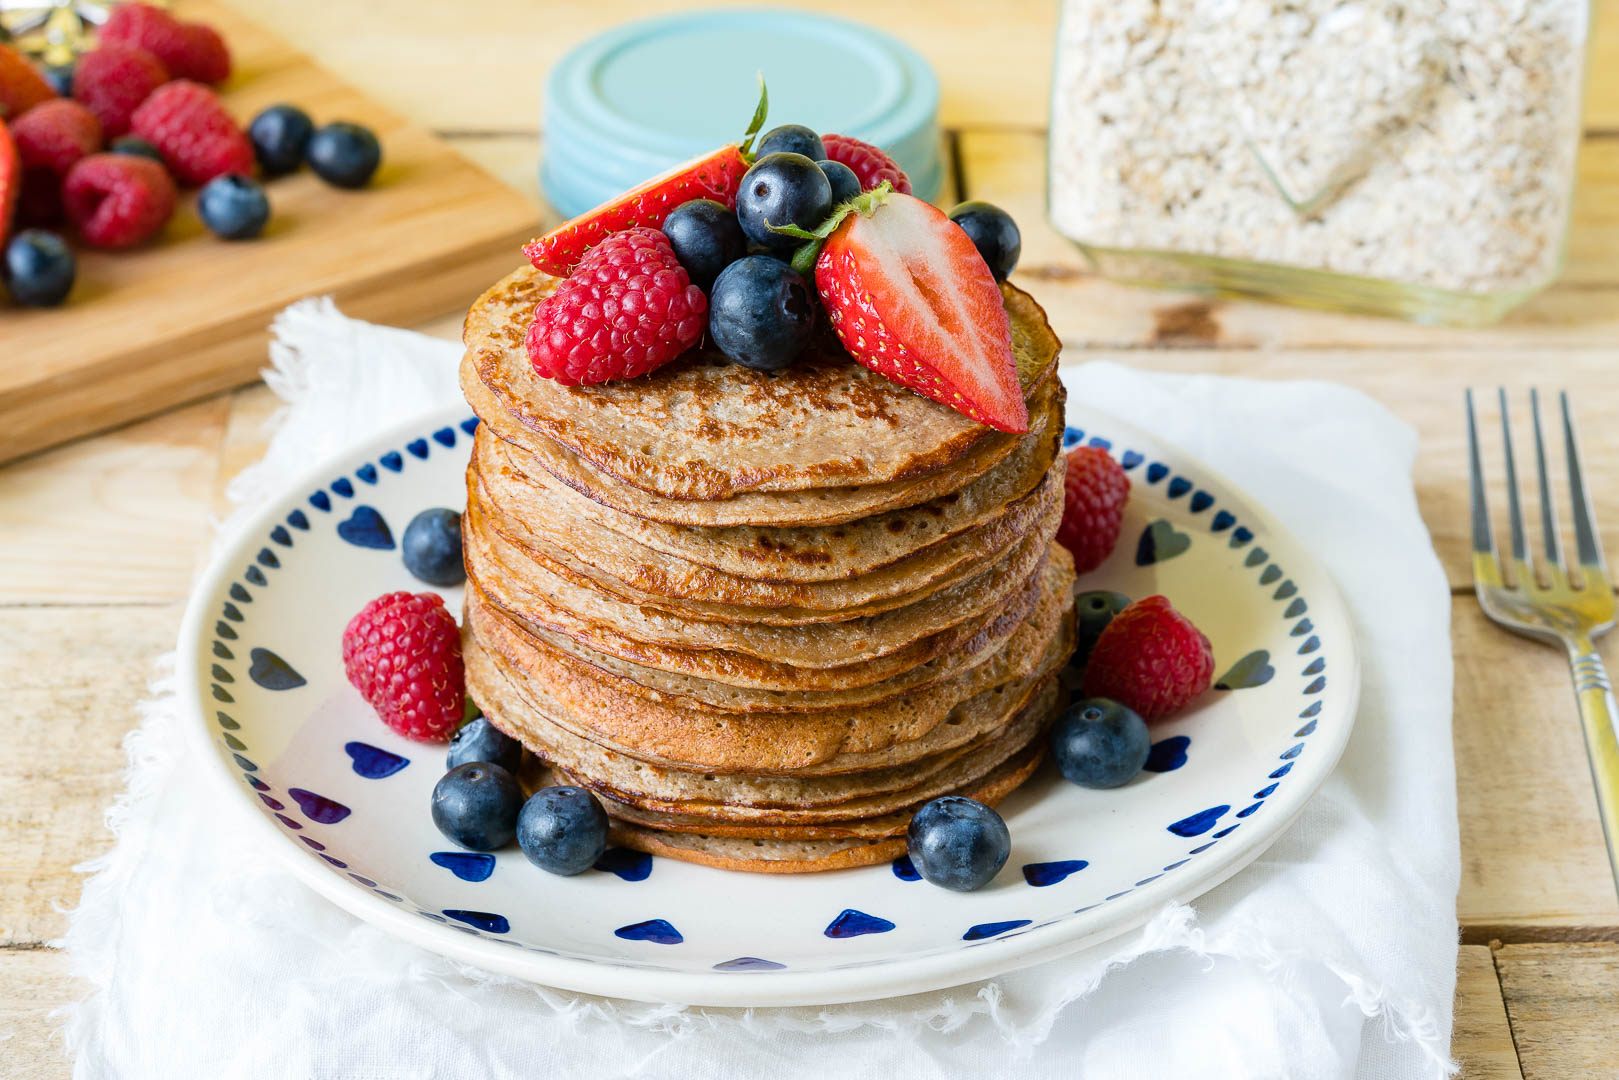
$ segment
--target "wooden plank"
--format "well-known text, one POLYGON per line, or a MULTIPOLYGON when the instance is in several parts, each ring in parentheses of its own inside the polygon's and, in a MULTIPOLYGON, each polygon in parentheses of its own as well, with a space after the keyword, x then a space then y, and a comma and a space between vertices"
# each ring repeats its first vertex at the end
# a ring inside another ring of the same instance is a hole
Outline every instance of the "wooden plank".
MULTIPOLYGON (((1619 937, 1619 902, 1607 860, 1566 661, 1558 651, 1515 637, 1487 623, 1470 595, 1452 599, 1452 630, 1455 683, 1454 735, 1462 858, 1462 878, 1457 904, 1465 942, 1481 943, 1496 939, 1513 941, 1619 937)), ((1619 647, 1604 648, 1610 664, 1619 661, 1619 647)))
POLYGON ((1495 961, 1525 1080, 1561 1080, 1619 1077, 1619 1019, 1615 1015, 1619 997, 1619 944, 1605 942, 1559 945, 1507 945, 1496 950, 1495 961))
POLYGON ((228 402, 218 397, 137 423, 90 441, 76 443, 0 467, 0 528, 5 555, 0 560, 0 604, 175 603, 189 591, 195 552, 204 540, 228 402))
POLYGON ((1468 1080, 1523 1080, 1490 950, 1482 946, 1464 946, 1459 950, 1452 1039, 1452 1055, 1461 1067, 1460 1075, 1468 1080))
POLYGON ((0 1056, 0 1071, 11 1080, 65 1080, 72 1071, 51 1015, 53 1010, 85 993, 88 986, 68 974, 68 956, 56 949, 40 948, 36 949, 0 949, 0 1041, 5 1049, 0 1056))
POLYGON ((224 244, 208 235, 188 204, 174 217, 160 242, 134 253, 82 253, 77 291, 61 309, 0 312, 8 356, 28 357, 28 362, 0 366, 0 461, 253 380, 262 362, 269 316, 293 300, 308 294, 333 293, 356 315, 382 321, 412 321, 464 307, 486 283, 507 270, 514 247, 530 234, 536 214, 531 204, 420 128, 407 124, 231 10, 208 0, 192 0, 181 12, 216 24, 237 53, 237 72, 223 94, 232 113, 245 118, 271 102, 294 100, 322 119, 341 117, 369 124, 384 142, 384 165, 368 190, 348 193, 325 184, 307 171, 269 185, 275 215, 265 236, 249 245, 224 244))
POLYGON ((0 946, 41 943, 58 937, 66 931, 66 918, 58 909, 76 904, 82 880, 72 867, 109 847, 113 839, 102 818, 123 784, 123 735, 138 723, 134 704, 144 696, 156 657, 173 648, 181 613, 179 604, 158 607, 82 608, 0 608, 0 686, 0 729, 28 734, 29 752, 5 755, 0 770, 0 866, 0 946))
POLYGON ((1492 327, 1474 329, 1421 326, 1397 320, 1305 310, 1274 304, 1207 297, 1195 293, 1130 287, 1094 276, 1080 251, 1050 226, 1045 217, 1045 138, 1043 132, 966 130, 958 135, 964 197, 985 199, 1002 206, 1018 220, 1025 248, 1014 279, 1039 297, 1051 314, 1053 326, 1069 346, 1210 347, 1257 349, 1302 347, 1508 350, 1591 347, 1612 348, 1619 339, 1619 136, 1588 138, 1582 155, 1566 271, 1561 281, 1492 327))

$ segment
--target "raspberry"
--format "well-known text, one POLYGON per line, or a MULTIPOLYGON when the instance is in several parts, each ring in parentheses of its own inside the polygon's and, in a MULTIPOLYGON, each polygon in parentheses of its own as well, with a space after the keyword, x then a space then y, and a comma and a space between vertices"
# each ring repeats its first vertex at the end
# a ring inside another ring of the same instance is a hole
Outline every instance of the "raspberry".
POLYGON ((65 174, 78 160, 99 150, 101 146, 101 126, 95 115, 78 102, 66 99, 53 99, 34 108, 10 125, 24 167, 47 169, 58 176, 65 174))
POLYGON ((158 148, 178 181, 197 186, 227 172, 251 176, 255 160, 251 143, 223 107, 216 92, 198 83, 178 79, 159 88, 137 109, 132 119, 132 131, 158 148))
POLYGON ((18 220, 26 227, 55 225, 62 217, 62 178, 78 160, 96 152, 101 144, 100 125, 92 113, 79 103, 68 99, 53 99, 34 107, 11 125, 23 169, 22 187, 17 210, 18 220))
POLYGON ((205 83, 223 82, 230 75, 231 61, 229 51, 220 35, 210 27, 196 23, 182 23, 164 10, 142 3, 128 3, 115 6, 100 31, 101 43, 113 42, 145 49, 159 59, 173 77, 205 83))
POLYGON ((132 46, 113 43, 103 45, 81 58, 74 74, 73 97, 87 106, 100 122, 104 136, 109 139, 125 134, 131 129, 131 116, 151 93, 168 81, 169 75, 162 63, 148 51, 132 46))
POLYGON ((1085 670, 1082 687, 1085 697, 1106 697, 1126 705, 1147 720, 1166 717, 1186 707, 1210 687, 1215 663, 1208 638, 1164 597, 1157 594, 1131 604, 1115 616, 1097 638, 1085 670))
POLYGON ((1077 447, 1068 453, 1063 515, 1055 538, 1073 554, 1077 573, 1083 574, 1095 569, 1105 561, 1118 541, 1123 512, 1130 490, 1130 482, 1122 467, 1105 451, 1095 447, 1077 447))
POLYGON ((611 235, 587 251, 570 277, 560 283, 553 295, 539 303, 527 340, 528 354, 536 373, 568 386, 639 376, 665 365, 697 342, 703 333, 707 300, 678 261, 666 237, 657 229, 638 227, 611 235))
POLYGON ((424 741, 446 741, 462 723, 465 698, 464 671, 459 632, 454 618, 437 594, 394 592, 372 599, 348 624, 341 639, 346 677, 391 729, 407 737, 424 741))
POLYGON ((38 69, 22 54, 8 45, 0 44, 0 118, 12 122, 33 107, 56 96, 53 89, 38 69))
POLYGON ((162 166, 148 159, 122 154, 100 153, 79 160, 66 175, 62 194, 65 211, 85 242, 96 247, 113 249, 131 247, 148 239, 161 230, 175 209, 177 195, 174 183, 162 166))
POLYGON ((869 191, 885 180, 889 181, 895 190, 907 194, 911 193, 911 185, 907 175, 891 157, 876 146, 849 136, 833 134, 821 136, 827 159, 842 163, 855 172, 864 190, 869 191))

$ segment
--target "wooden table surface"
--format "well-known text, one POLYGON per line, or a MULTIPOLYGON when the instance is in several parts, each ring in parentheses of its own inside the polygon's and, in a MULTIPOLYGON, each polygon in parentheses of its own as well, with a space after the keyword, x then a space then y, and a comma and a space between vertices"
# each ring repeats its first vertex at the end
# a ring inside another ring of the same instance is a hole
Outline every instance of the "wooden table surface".
MULTIPOLYGON (((1422 442, 1414 476, 1418 501, 1452 585, 1456 745, 1463 869, 1458 908, 1462 934, 1453 1050, 1470 1078, 1619 1076, 1619 900, 1607 866, 1565 663, 1558 653, 1513 639, 1484 622, 1469 592, 1462 389, 1569 388, 1576 398, 1599 519, 1607 521, 1610 558, 1619 558, 1619 118, 1619 0, 1600 0, 1574 221, 1564 279, 1495 328, 1459 331, 1126 288, 1093 278, 1075 251, 1042 223, 1044 130, 1055 0, 993 5, 925 0, 824 0, 816 5, 875 23, 915 43, 939 71, 955 193, 999 202, 1021 222, 1026 245, 1017 277, 1047 308, 1072 361, 1103 357, 1149 369, 1333 380, 1364 389, 1418 429, 1422 442)), ((109 846, 102 814, 121 788, 122 738, 133 726, 154 658, 172 647, 188 588, 204 557, 229 478, 260 454, 273 397, 256 385, 0 468, 0 718, 14 743, 0 765, 0 1011, 0 1075, 63 1077, 70 1071, 46 1014, 83 992, 54 946, 82 884, 75 866, 109 846)), ((491 0, 472 9, 412 0, 387 5, 288 0, 272 5, 230 0, 390 108, 445 135, 472 160, 534 198, 540 86, 549 64, 591 31, 676 4, 610 0, 581 4, 491 0)), ((423 329, 454 338, 458 320, 441 320, 423 329)))

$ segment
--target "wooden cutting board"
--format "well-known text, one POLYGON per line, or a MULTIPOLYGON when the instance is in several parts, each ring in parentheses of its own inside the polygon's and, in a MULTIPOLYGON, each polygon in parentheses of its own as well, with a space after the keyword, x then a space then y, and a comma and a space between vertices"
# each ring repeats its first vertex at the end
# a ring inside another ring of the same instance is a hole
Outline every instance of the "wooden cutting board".
POLYGON ((406 123, 236 12, 212 0, 187 0, 174 8, 181 18, 208 22, 224 35, 234 53, 234 76, 221 90, 229 110, 243 124, 264 106, 285 101, 303 107, 318 124, 343 118, 370 126, 383 142, 383 163, 369 188, 352 192, 328 186, 308 171, 266 182, 273 216, 263 238, 229 243, 208 234, 195 213, 195 192, 182 193, 181 205, 162 236, 143 249, 119 254, 80 250, 77 283, 65 306, 33 311, 0 300, 0 462, 253 381, 266 362, 269 323, 276 312, 301 297, 328 294, 351 316, 382 322, 413 324, 464 309, 482 290, 522 261, 520 244, 535 233, 539 208, 466 160, 426 130, 406 123))

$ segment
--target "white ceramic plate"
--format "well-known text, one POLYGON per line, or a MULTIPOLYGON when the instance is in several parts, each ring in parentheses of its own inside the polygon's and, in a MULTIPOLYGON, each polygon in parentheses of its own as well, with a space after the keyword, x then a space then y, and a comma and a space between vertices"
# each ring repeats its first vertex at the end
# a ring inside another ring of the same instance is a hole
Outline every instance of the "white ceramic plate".
MULTIPOLYGON (((825 1004, 916 992, 981 979, 1066 953, 1136 927, 1165 902, 1191 900, 1243 867, 1272 843, 1334 766, 1350 734, 1359 686, 1353 635, 1335 586, 1304 549, 1222 479, 1144 432, 1072 404, 1068 440, 1107 446, 1127 467, 1134 486, 1118 550, 1080 586, 1168 596, 1211 637, 1221 683, 1198 708, 1157 726, 1150 769, 1120 790, 1086 791, 1063 782, 1050 766, 1001 806, 1012 832, 1013 855, 995 882, 973 894, 951 893, 916 879, 907 862, 811 875, 748 875, 619 851, 576 878, 553 877, 529 865, 516 847, 489 857, 458 851, 430 823, 429 793, 443 771, 444 747, 412 743, 386 729, 343 678, 341 630, 363 603, 384 591, 425 589, 404 570, 395 541, 419 510, 461 504, 473 420, 463 408, 424 418, 331 463, 271 502, 199 583, 181 630, 181 688, 196 746, 250 837, 334 903, 415 943, 476 965, 558 987, 635 999, 719 1005, 825 1004)), ((459 613, 459 589, 445 599, 459 613)))

